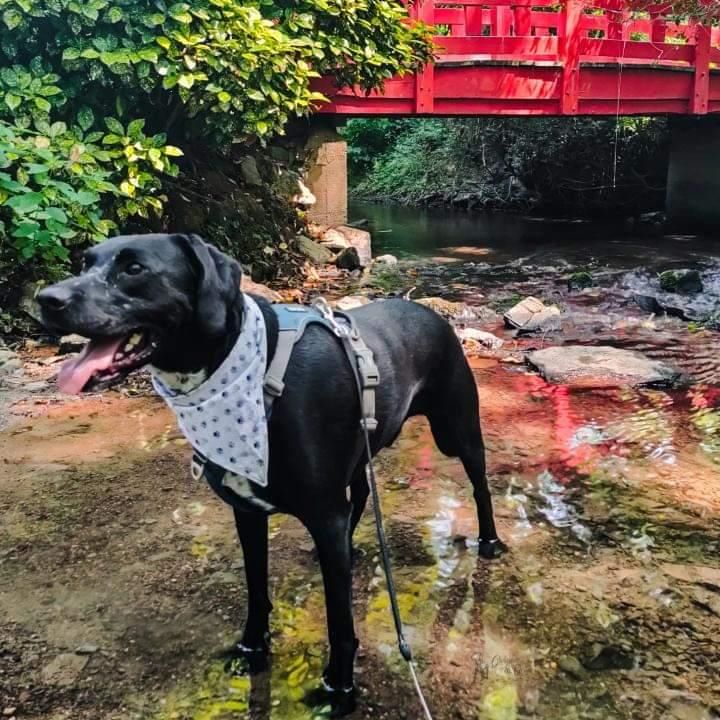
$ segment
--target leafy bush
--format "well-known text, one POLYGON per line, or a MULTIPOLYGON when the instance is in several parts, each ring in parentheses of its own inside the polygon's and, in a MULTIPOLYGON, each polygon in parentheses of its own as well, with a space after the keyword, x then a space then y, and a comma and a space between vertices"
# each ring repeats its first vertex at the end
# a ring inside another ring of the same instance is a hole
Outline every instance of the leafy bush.
POLYGON ((540 206, 545 212, 590 214, 611 209, 629 213, 661 206, 667 166, 667 126, 663 119, 621 118, 618 125, 614 119, 574 118, 478 118, 474 119, 400 120, 385 136, 388 142, 383 145, 375 136, 371 120, 351 120, 344 132, 350 144, 349 156, 363 158, 353 191, 358 196, 386 198, 409 204, 444 203, 473 207, 505 208, 525 210, 540 206))
POLYGON ((0 245, 0 263, 13 262, 13 253, 24 260, 63 261, 70 245, 95 240, 132 215, 143 217, 162 210, 162 174, 178 172, 171 159, 182 154, 177 146, 200 145, 220 152, 239 140, 280 133, 291 118, 307 113, 324 98, 310 84, 318 75, 334 75, 337 82, 375 89, 387 78, 427 60, 432 52, 425 28, 404 24, 405 8, 394 0, 278 0, 198 0, 194 3, 159 0, 0 0, 0 201, 0 232, 9 235, 11 244, 0 245))

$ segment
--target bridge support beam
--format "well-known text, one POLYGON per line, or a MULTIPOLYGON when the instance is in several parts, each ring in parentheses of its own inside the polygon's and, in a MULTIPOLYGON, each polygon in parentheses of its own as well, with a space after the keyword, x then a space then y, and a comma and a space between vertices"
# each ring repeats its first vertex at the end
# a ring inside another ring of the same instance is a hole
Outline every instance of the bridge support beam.
POLYGON ((308 212, 308 220, 319 224, 331 226, 345 224, 348 219, 347 205, 348 201, 347 143, 336 131, 334 124, 314 119, 305 148, 306 160, 305 180, 311 192, 315 195, 317 202, 308 212))
POLYGON ((707 117, 672 118, 671 123, 671 139, 666 202, 666 208, 670 225, 680 230, 720 230, 720 148, 720 119, 707 117))

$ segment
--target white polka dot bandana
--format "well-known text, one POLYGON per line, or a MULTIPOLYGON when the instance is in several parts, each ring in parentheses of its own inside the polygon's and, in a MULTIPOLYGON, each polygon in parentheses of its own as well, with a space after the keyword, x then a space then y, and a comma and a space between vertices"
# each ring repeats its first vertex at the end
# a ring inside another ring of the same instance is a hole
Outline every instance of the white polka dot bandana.
POLYGON ((234 347, 217 371, 197 388, 186 394, 174 394, 157 376, 153 375, 153 385, 175 413, 181 430, 195 449, 216 464, 263 487, 267 486, 268 446, 268 430, 264 404, 263 387, 267 355, 266 329, 262 313, 254 300, 245 294, 244 298, 245 308, 242 330, 234 347))

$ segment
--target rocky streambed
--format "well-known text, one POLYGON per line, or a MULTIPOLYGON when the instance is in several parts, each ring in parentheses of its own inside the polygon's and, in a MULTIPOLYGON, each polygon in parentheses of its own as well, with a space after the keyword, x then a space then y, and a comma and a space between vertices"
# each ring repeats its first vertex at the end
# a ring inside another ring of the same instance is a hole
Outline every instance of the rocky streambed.
MULTIPOLYGON (((346 307, 391 294, 408 295, 447 315, 461 337, 477 380, 491 481, 501 535, 512 551, 497 563, 479 562, 474 548, 476 527, 469 485, 459 464, 437 452, 425 420, 411 419, 396 444, 380 456, 378 470, 400 601, 433 715, 440 720, 599 719, 706 720, 720 716, 720 371, 716 331, 700 322, 643 308, 638 294, 698 316, 717 302, 718 261, 700 242, 667 243, 663 252, 640 241, 579 248, 551 242, 508 257, 481 243, 453 245, 450 228, 443 244, 420 257, 402 253, 375 234, 376 254, 393 251, 399 258, 351 278, 336 269, 319 272, 302 297, 325 293, 346 307), (505 320, 507 312, 530 297, 556 310, 551 325, 529 333, 505 320), (704 289, 689 296, 661 289, 660 271, 696 268, 704 289), (549 367, 548 349, 566 366, 572 356, 578 365, 568 374, 549 367), (582 288, 570 281, 580 271, 591 278, 582 288)), ((325 624, 320 575, 309 538, 292 518, 274 517, 271 531, 274 655, 271 671, 253 678, 228 676, 212 654, 236 636, 246 609, 242 562, 228 510, 188 474, 188 449, 166 408, 140 382, 104 395, 69 400, 56 395, 51 378, 57 367, 57 347, 20 348, 3 361, 0 456, 0 710, 6 718, 109 720, 309 719, 323 716, 323 708, 308 708, 301 699, 317 681, 324 662, 325 624)), ((420 718, 406 669, 397 654, 370 516, 360 524, 355 579, 355 612, 361 644, 358 668, 361 704, 354 718, 420 718)))

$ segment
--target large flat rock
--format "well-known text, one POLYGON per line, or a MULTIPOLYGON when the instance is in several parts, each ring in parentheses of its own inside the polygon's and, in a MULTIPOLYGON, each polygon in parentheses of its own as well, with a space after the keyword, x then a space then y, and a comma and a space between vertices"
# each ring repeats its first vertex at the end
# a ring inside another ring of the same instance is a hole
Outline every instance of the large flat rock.
POLYGON ((533 367, 549 382, 586 387, 654 386, 664 386, 676 383, 680 377, 680 372, 666 363, 648 358, 639 352, 606 346, 570 346, 552 347, 532 352, 527 355, 527 361, 533 367))

